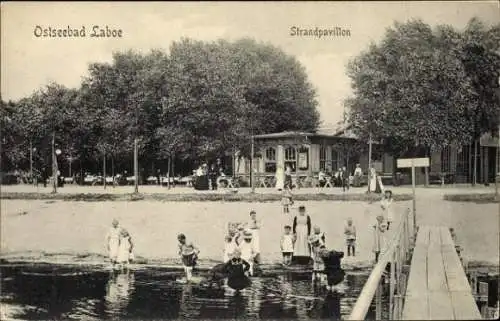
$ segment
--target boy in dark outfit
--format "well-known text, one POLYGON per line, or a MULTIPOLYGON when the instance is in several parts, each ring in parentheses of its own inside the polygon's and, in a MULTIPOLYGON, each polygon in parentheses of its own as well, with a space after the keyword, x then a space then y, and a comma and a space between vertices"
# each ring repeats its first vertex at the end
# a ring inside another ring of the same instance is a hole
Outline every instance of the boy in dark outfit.
POLYGON ((345 275, 345 273, 341 266, 341 260, 344 256, 344 252, 340 252, 333 250, 329 251, 325 249, 321 254, 324 264, 324 269, 327 279, 328 284, 327 289, 330 291, 338 291, 337 286, 343 282, 345 275))

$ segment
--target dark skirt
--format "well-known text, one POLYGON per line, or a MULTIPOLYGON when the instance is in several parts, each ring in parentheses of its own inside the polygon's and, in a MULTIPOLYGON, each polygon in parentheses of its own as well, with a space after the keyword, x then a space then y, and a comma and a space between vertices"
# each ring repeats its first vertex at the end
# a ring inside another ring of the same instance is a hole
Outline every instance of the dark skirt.
POLYGON ((241 290, 246 288, 250 286, 251 285, 251 281, 250 280, 247 276, 243 275, 244 276, 239 276, 229 277, 228 280, 228 286, 233 289, 236 290, 241 290))
POLYGON ((196 264, 197 257, 195 253, 188 255, 183 255, 182 258, 182 262, 184 266, 189 267, 194 267, 196 264))
POLYGON ((343 270, 340 270, 336 271, 329 271, 327 274, 327 281, 329 286, 332 286, 337 285, 342 282, 343 282, 345 276, 345 272, 343 270))

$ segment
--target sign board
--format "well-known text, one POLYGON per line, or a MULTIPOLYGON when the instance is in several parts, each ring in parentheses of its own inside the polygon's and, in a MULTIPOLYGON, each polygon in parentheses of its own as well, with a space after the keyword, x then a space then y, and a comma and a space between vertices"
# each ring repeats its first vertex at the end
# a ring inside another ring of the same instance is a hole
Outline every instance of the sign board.
POLYGON ((298 155, 298 159, 299 169, 303 169, 303 170, 308 168, 308 153, 306 152, 300 152, 298 155))
POLYGON ((404 159, 397 159, 397 167, 400 168, 404 168, 419 167, 429 167, 430 163, 429 158, 406 158, 404 159))

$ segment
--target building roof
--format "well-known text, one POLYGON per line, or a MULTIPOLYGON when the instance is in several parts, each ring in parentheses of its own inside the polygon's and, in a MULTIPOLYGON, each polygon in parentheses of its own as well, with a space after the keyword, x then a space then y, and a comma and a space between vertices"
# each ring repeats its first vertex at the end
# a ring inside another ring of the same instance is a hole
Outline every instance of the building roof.
POLYGON ((337 131, 335 132, 319 131, 315 133, 310 132, 292 131, 283 131, 285 132, 272 133, 256 135, 253 137, 256 139, 268 139, 291 138, 295 138, 299 137, 308 138, 343 138, 356 139, 356 137, 351 137, 348 135, 343 135, 343 131, 341 132, 337 131))

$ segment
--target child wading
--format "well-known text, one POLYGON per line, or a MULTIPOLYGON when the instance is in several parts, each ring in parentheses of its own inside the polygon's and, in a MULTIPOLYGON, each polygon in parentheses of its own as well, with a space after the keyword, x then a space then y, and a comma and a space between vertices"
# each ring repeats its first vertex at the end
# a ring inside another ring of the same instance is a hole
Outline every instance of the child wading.
POLYGON ((200 251, 191 243, 186 241, 186 237, 183 233, 178 235, 179 247, 179 255, 181 255, 182 260, 186 274, 186 281, 190 281, 192 277, 192 272, 193 268, 196 264, 197 257, 200 251))
POLYGON ((283 264, 287 266, 291 264, 292 259, 293 255, 294 243, 295 239, 293 234, 291 234, 291 226, 287 225, 285 226, 284 227, 284 233, 281 239, 281 249, 283 257, 283 264))
POLYGON ((313 266, 312 281, 318 280, 323 282, 324 276, 324 263, 321 254, 325 247, 324 241, 322 241, 319 235, 315 233, 309 237, 309 243, 311 247, 311 251, 313 262, 313 266))
POLYGON ((341 267, 341 260, 344 256, 344 252, 338 252, 334 250, 330 251, 325 249, 321 251, 321 256, 323 260, 324 264, 325 273, 327 277, 327 285, 328 283, 327 289, 330 291, 336 290, 340 292, 338 287, 343 281, 345 276, 345 272, 341 267))
POLYGON ((225 266, 225 269, 228 275, 227 284, 229 287, 237 291, 241 290, 251 285, 251 281, 246 274, 250 269, 250 264, 245 260, 241 258, 241 250, 237 248, 233 253, 232 259, 227 262, 225 266))
POLYGON ((249 231, 245 231, 243 234, 243 242, 239 244, 239 248, 241 252, 241 258, 250 264, 249 272, 250 276, 252 276, 254 271, 254 267, 256 252, 253 245, 252 238, 252 233, 249 231))
POLYGON ((374 240, 373 251, 375 255, 375 263, 377 263, 379 259, 379 257, 381 253, 384 249, 386 244, 385 239, 385 232, 387 228, 387 226, 383 216, 382 215, 378 215, 376 219, 376 222, 374 226, 373 224, 374 234, 374 240))
POLYGON ((344 232, 346 238, 347 254, 350 257, 352 252, 352 256, 355 256, 356 236, 356 229, 354 225, 353 226, 353 222, 352 218, 348 218, 347 223, 345 227, 344 232))
POLYGON ((107 248, 110 260, 113 266, 117 263, 119 248, 120 244, 121 230, 118 220, 114 219, 112 222, 112 226, 106 236, 107 248))
POLYGON ((393 213, 392 206, 393 200, 392 195, 392 191, 388 190, 386 190, 383 197, 381 201, 381 207, 384 212, 384 216, 387 222, 387 229, 388 231, 393 220, 393 213))
POLYGON ((117 259, 117 262, 123 266, 121 267, 128 265, 133 259, 133 243, 130 235, 129 232, 123 229, 121 232, 121 237, 120 242, 117 259))
POLYGON ((228 235, 226 235, 225 240, 225 245, 223 258, 223 262, 225 263, 229 261, 232 257, 234 251, 237 247, 237 245, 234 239, 234 236, 228 235))

